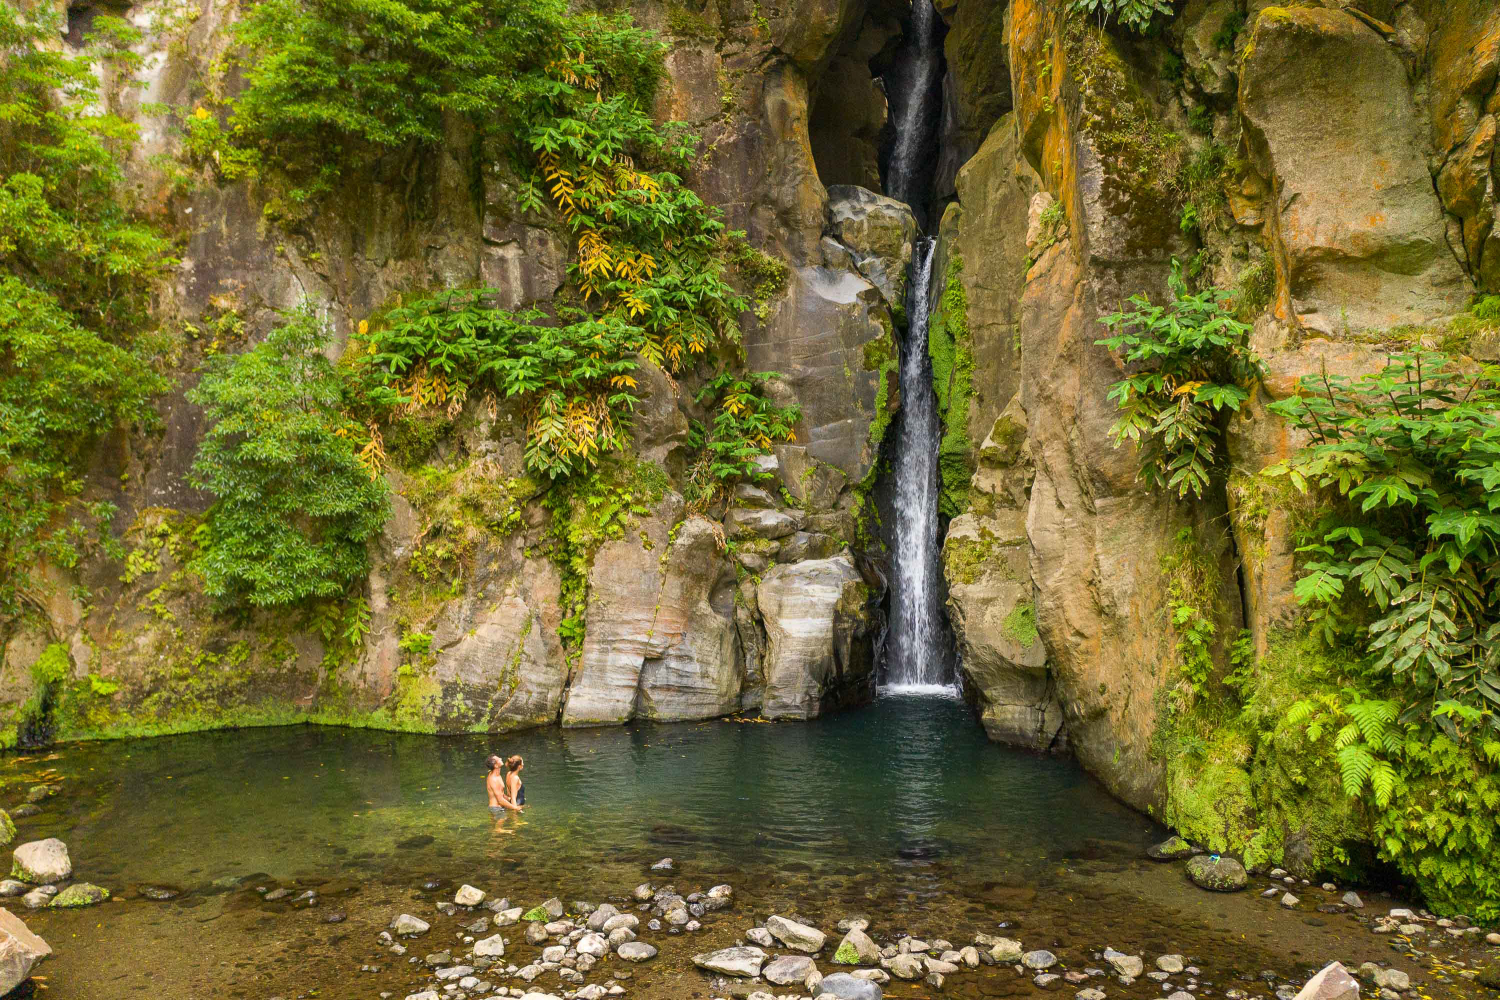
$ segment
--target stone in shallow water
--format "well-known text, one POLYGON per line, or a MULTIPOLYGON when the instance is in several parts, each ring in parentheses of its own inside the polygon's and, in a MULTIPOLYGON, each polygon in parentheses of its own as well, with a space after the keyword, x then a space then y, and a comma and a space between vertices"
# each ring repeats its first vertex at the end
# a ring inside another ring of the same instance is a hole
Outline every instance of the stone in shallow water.
POLYGON ((1159 970, 1168 973, 1177 973, 1182 972, 1185 966, 1185 960, 1182 955, 1174 954, 1159 956, 1156 960, 1156 965, 1159 970))
MULTIPOLYGON (((181 895, 181 890, 165 886, 150 885, 140 887, 138 891, 141 896, 151 901, 166 901, 174 899, 181 895)), ((6 895, 5 888, 6 883, 0 881, 0 895, 6 895)))
POLYGON ((11 897, 23 895, 31 889, 26 883, 11 879, 0 880, 0 897, 11 897))
POLYGON ((1046 950, 1035 950, 1025 953, 1021 958, 1022 964, 1033 970, 1045 970, 1056 964, 1058 960, 1054 954, 1046 950))
POLYGON ((470 907, 477 906, 484 902, 487 894, 478 888, 465 884, 457 892, 454 899, 455 905, 470 907))
POLYGON ((1086 988, 1075 993, 1075 1000, 1105 1000, 1106 996, 1105 992, 1096 988, 1086 988))
POLYGON ((1021 942, 1013 939, 1005 938, 995 939, 989 955, 997 962, 1005 964, 1011 964, 1021 960, 1023 953, 1023 947, 1021 942))
POLYGON ((1132 979, 1140 976, 1144 967, 1143 960, 1138 956, 1126 954, 1106 947, 1103 957, 1119 976, 1132 979))
POLYGON ((1285 893, 1280 901, 1280 905, 1287 909, 1295 908, 1300 902, 1300 898, 1290 893, 1285 893))
POLYGON ((1216 860, 1210 855, 1198 855, 1189 860, 1186 869, 1189 878, 1200 887, 1213 891, 1225 892, 1243 890, 1248 883, 1248 877, 1242 865, 1233 859, 1221 857, 1216 860))
POLYGON ((845 973, 835 973, 824 978, 813 990, 814 997, 828 995, 841 1000, 883 1000, 883 991, 878 983, 865 978, 861 978, 845 973))
POLYGON ((692 961, 701 968, 727 975, 749 977, 759 975, 767 957, 765 952, 756 947, 737 946, 693 956, 692 961))
POLYGON ((814 964, 810 958, 803 956, 779 956, 762 966, 761 975, 768 981, 777 985, 802 984, 814 969, 814 964))
POLYGON ((1202 853, 1181 837, 1174 835, 1166 840, 1147 849, 1147 855, 1154 860, 1163 861, 1172 861, 1202 853))
POLYGON ((6 910, 0 908, 0 994, 7 994, 27 979, 34 964, 53 953, 50 946, 39 936, 32 932, 20 918, 6 910))
POLYGON ((427 933, 430 929, 430 925, 425 921, 412 915, 403 913, 396 917, 390 924, 390 929, 396 934, 402 936, 414 936, 427 933))
POLYGON ((40 814, 42 810, 35 803, 25 803, 14 808, 9 811, 10 818, 19 819, 29 818, 40 814))
POLYGON ((23 844, 14 850, 12 877, 21 881, 36 884, 48 883, 67 879, 73 872, 66 845, 55 837, 23 844))
POLYGON ((1300 992, 1296 994, 1296 1000, 1358 1000, 1360 994, 1358 984, 1341 963, 1335 962, 1327 966, 1310 979, 1300 992))
POLYGON ((110 893, 104 888, 88 883, 74 883, 61 891, 52 899, 50 906, 58 908, 71 908, 95 905, 110 898, 110 893))
POLYGON ((617 954, 621 959, 632 962, 643 962, 655 957, 658 949, 647 943, 636 941, 622 943, 617 949, 617 954))
POLYGON ((860 964, 873 964, 879 961, 880 949, 870 937, 859 927, 849 929, 836 951, 832 961, 837 964, 853 965, 860 964))
POLYGON ((766 923, 766 928, 770 934, 788 947, 800 951, 811 953, 818 951, 823 945, 827 936, 822 932, 805 924, 777 915, 769 918, 766 923))
POLYGON ((915 980, 921 978, 925 970, 924 965, 919 956, 908 953, 904 953, 890 959, 888 968, 891 974, 897 978, 905 980, 915 980))
POLYGON ((1033 978, 1033 982, 1040 987, 1046 987, 1062 978, 1059 975, 1050 973, 1042 973, 1033 978))
POLYGON ((585 923, 588 929, 595 931, 608 931, 613 929, 605 926, 607 922, 619 914, 618 910, 613 904, 603 903, 589 914, 585 923))

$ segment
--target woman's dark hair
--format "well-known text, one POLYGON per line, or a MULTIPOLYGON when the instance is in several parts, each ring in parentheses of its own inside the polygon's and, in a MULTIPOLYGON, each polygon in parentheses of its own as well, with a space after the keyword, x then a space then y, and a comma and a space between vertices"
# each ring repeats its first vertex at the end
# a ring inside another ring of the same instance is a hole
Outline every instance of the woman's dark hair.
POLYGON ((513 755, 505 761, 506 766, 509 771, 515 771, 523 762, 523 758, 519 755, 513 755))

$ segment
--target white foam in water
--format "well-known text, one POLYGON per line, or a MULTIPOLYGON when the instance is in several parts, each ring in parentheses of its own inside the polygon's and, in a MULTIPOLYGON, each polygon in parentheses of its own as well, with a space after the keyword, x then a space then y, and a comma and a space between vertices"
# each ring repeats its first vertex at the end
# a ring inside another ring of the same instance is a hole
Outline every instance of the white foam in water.
POLYGON ((912 683, 910 684, 892 684, 881 687, 878 692, 883 696, 896 697, 939 697, 957 699, 960 693, 957 687, 949 684, 912 683))

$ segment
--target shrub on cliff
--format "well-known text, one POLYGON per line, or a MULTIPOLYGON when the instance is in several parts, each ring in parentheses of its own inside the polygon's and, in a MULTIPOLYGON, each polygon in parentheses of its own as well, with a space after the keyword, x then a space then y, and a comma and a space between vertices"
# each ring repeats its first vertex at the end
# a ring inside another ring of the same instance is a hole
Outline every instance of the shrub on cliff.
POLYGON ((140 35, 118 18, 99 17, 88 55, 70 56, 56 50, 60 20, 55 11, 41 8, 24 14, 11 4, 0 4, 0 301, 0 615, 16 613, 34 564, 45 559, 72 566, 85 546, 96 543, 115 508, 105 501, 82 502, 82 475, 91 447, 113 427, 156 420, 150 401, 166 384, 149 363, 149 348, 142 346, 152 283, 173 264, 169 242, 139 214, 122 186, 122 163, 137 138, 137 127, 101 109, 92 63, 102 59, 127 75, 136 59, 127 49, 140 35))
POLYGON ((1246 387, 1262 376, 1262 364, 1248 346, 1249 326, 1234 319, 1232 294, 1215 288, 1189 294, 1180 263, 1174 259, 1169 283, 1174 301, 1164 306, 1153 305, 1143 294, 1131 297, 1128 307, 1100 319, 1116 335, 1096 342, 1120 352, 1135 370, 1109 389, 1122 415, 1108 432, 1116 447, 1130 440, 1140 448, 1140 477, 1153 486, 1201 498, 1221 466, 1222 415, 1237 410, 1248 397, 1246 387))
POLYGON ((370 441, 367 430, 343 414, 346 383, 322 352, 328 332, 308 308, 290 314, 285 323, 244 355, 216 357, 188 399, 205 407, 211 426, 200 445, 190 476, 193 485, 217 497, 198 536, 199 552, 192 564, 209 596, 227 602, 242 600, 259 607, 286 606, 316 597, 337 596, 368 573, 367 541, 381 530, 389 511, 388 488, 362 446, 370 441))

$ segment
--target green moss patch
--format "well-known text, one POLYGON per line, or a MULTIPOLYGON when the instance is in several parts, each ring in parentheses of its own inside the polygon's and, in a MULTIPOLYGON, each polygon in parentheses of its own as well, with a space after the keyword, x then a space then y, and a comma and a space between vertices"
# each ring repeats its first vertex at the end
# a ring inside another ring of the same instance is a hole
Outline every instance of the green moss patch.
POLYGON ((939 513, 949 517, 957 516, 968 508, 970 482, 975 468, 975 450, 968 434, 968 412, 971 399, 974 365, 967 311, 967 297, 961 280, 963 260, 955 253, 947 265, 943 292, 929 322, 928 345, 933 371, 932 377, 943 428, 938 457, 940 480, 939 513))

